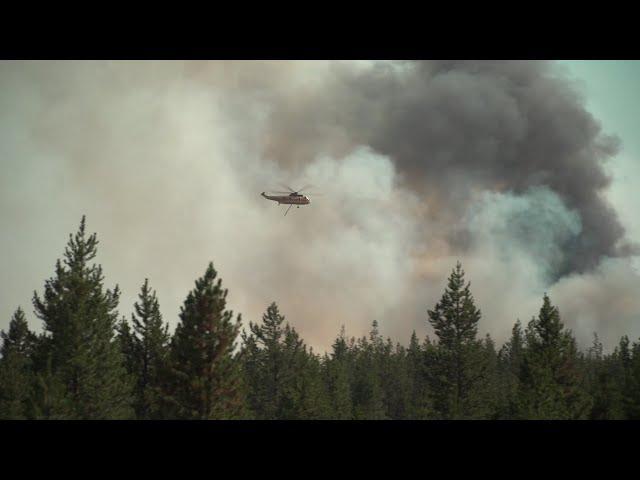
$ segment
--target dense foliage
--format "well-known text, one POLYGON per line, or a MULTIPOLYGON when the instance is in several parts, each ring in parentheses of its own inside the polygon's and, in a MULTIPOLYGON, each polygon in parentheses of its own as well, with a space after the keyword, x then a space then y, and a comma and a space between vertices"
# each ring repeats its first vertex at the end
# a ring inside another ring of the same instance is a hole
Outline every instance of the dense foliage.
POLYGON ((414 331, 406 347, 382 337, 375 319, 368 335, 357 339, 347 337, 343 328, 325 355, 315 354, 273 303, 267 307, 261 322, 241 331, 241 318, 226 308, 226 292, 211 263, 186 297, 173 334, 161 316, 159 300, 146 279, 143 284, 130 321, 118 317, 119 289, 105 289, 101 266, 90 263, 97 254, 97 235, 86 236, 84 217, 76 234, 70 236, 63 261, 57 261, 54 276, 45 282, 43 295, 34 294, 33 303, 36 316, 44 322, 41 335, 30 332, 24 310, 17 308, 6 332, 0 332, 0 419, 489 419, 640 419, 640 344, 624 336, 611 354, 606 354, 596 334, 592 346, 581 353, 572 334, 563 324, 558 309, 545 293, 539 313, 525 327, 517 320, 510 339, 498 350, 490 336, 478 338, 478 326, 482 319, 460 263, 453 269, 439 303, 424 313, 436 336, 420 341, 414 331))

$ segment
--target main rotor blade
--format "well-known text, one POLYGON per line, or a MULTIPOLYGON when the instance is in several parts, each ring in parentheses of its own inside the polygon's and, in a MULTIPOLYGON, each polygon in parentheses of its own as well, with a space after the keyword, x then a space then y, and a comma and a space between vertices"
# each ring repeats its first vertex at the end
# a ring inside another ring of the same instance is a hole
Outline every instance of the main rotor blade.
POLYGON ((279 184, 283 187, 288 190, 289 190, 290 193, 294 193, 297 192, 290 187, 284 184, 279 184))
POLYGON ((308 188, 314 187, 312 186, 314 185, 309 184, 304 186, 298 190, 297 191, 297 192, 301 192, 308 188))

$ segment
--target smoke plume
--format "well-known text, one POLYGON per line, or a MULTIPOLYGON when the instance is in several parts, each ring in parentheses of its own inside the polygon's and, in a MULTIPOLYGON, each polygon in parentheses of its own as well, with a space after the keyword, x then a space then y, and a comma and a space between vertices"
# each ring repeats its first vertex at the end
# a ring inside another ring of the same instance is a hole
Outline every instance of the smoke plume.
POLYGON ((374 318, 380 322, 382 333, 405 343, 413 329, 427 334, 426 312, 440 296, 451 268, 461 259, 483 317, 480 329, 503 341, 517 317, 525 321, 538 311, 543 293, 548 290, 567 324, 587 340, 594 329, 613 341, 622 333, 637 335, 630 319, 640 308, 634 301, 640 278, 625 259, 637 251, 605 195, 611 182, 605 163, 618 152, 618 140, 604 134, 572 83, 555 64, 548 62, 6 62, 0 63, 0 160, 3 169, 0 211, 5 227, 0 240, 4 252, 3 271, 10 272, 0 291, 3 329, 16 306, 28 307, 32 290, 40 289, 83 214, 87 215, 88 229, 99 233, 99 257, 110 285, 119 283, 123 291, 121 313, 128 314, 145 276, 157 291, 165 319, 175 326, 179 305, 211 259, 228 289, 231 307, 255 323, 273 299, 310 344, 323 351, 344 324, 349 335, 363 335, 374 318), (324 195, 283 217, 284 209, 258 195, 284 183, 296 188, 309 182, 324 195))
POLYGON ((392 159, 406 185, 426 199, 429 218, 449 227, 447 234, 450 244, 462 252, 469 246, 468 230, 456 221, 472 207, 477 191, 507 192, 524 197, 532 187, 546 187, 556 194, 567 208, 578 213, 582 228, 552 246, 564 252, 549 267, 554 280, 566 275, 594 270, 603 258, 625 256, 639 250, 624 239, 624 228, 602 194, 610 182, 603 164, 619 150, 616 138, 602 134, 600 125, 584 107, 584 103, 570 83, 548 62, 448 62, 381 63, 365 70, 344 64, 334 67, 329 85, 300 101, 278 103, 271 117, 266 155, 290 163, 303 162, 327 151, 342 152, 350 145, 367 145, 392 159))

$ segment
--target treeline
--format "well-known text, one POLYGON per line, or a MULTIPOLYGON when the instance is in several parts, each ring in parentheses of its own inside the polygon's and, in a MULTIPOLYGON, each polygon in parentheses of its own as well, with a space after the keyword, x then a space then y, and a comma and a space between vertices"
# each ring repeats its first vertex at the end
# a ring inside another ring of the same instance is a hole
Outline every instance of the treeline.
POLYGON ((45 282, 43 294, 34 293, 33 304, 36 316, 43 322, 43 334, 30 332, 24 311, 18 307, 2 337, 0 365, 0 419, 640 419, 640 344, 623 337, 612 354, 605 354, 597 336, 588 351, 579 351, 572 333, 563 326, 557 309, 545 294, 539 314, 525 326, 515 323, 510 340, 498 350, 490 336, 478 338, 478 326, 481 316, 459 263, 452 272, 442 297, 425 318, 435 330, 435 338, 420 341, 414 332, 407 346, 383 339, 374 320, 369 336, 349 339, 342 328, 329 353, 320 356, 308 347, 274 304, 268 307, 260 323, 249 323, 248 330, 241 330, 241 318, 226 308, 226 292, 211 263, 181 306, 177 328, 171 335, 161 315, 158 298, 145 279, 130 319, 118 318, 119 289, 106 289, 101 267, 93 263, 98 243, 95 234, 87 236, 83 217, 78 233, 71 235, 62 260, 56 263, 54 276, 45 282))

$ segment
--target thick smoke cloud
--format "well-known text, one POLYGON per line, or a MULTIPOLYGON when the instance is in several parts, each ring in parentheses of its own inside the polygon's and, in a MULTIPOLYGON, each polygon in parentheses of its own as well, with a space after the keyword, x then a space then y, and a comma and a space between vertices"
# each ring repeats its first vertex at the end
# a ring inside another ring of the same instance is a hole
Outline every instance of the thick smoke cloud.
POLYGON ((273 299, 310 344, 324 351, 344 323, 349 335, 363 335, 374 318, 380 322, 382 333, 405 343, 414 328, 420 336, 428 332, 425 313, 441 295, 447 276, 457 260, 462 260, 483 315, 480 329, 503 341, 516 318, 526 321, 538 311, 543 292, 549 291, 569 324, 586 342, 594 329, 612 339, 621 334, 639 335, 631 321, 640 277, 627 262, 615 259, 632 252, 619 221, 604 197, 609 180, 603 163, 617 152, 617 141, 604 135, 569 82, 551 63, 533 62, 0 62, 0 216, 5 227, 0 238, 5 276, 0 291, 0 328, 4 328, 17 304, 28 309, 32 290, 41 288, 83 213, 101 241, 98 259, 104 266, 109 286, 118 281, 123 291, 120 311, 127 315, 146 275, 158 292, 164 317, 175 327, 180 303, 211 259, 229 290, 230 305, 247 321, 257 321, 273 299), (297 187, 310 182, 324 195, 283 218, 284 210, 258 196, 282 183, 297 187))
POLYGON ((279 104, 271 118, 273 140, 268 155, 291 162, 305 161, 328 149, 343 152, 349 143, 369 145, 377 151, 392 158, 406 184, 423 196, 429 205, 428 213, 432 220, 459 227, 448 232, 450 242, 464 252, 470 240, 467 230, 455 222, 474 203, 474 193, 487 190, 525 195, 530 188, 544 186, 556 193, 568 208, 578 212, 582 228, 559 245, 565 254, 551 265, 553 278, 593 270, 604 257, 625 256, 639 250, 624 239, 624 229, 613 210, 601 194, 611 182, 603 164, 619 150, 616 138, 603 135, 599 124, 585 108, 582 100, 568 81, 548 62, 448 62, 441 61, 394 64, 380 64, 368 69, 337 66, 329 86, 300 102, 279 104))

